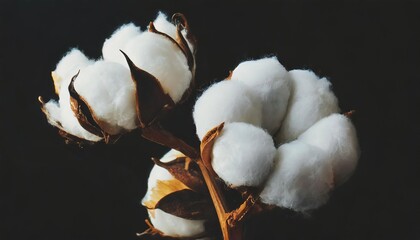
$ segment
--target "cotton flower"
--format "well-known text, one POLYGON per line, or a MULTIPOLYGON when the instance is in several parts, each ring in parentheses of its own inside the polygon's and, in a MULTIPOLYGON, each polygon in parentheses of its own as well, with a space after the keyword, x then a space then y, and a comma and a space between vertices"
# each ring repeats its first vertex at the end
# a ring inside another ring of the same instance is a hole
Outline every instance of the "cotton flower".
POLYGON ((200 140, 202 139, 207 132, 218 125, 223 122, 243 122, 252 124, 256 126, 261 126, 262 118, 262 106, 260 100, 250 91, 246 85, 238 81, 225 80, 214 84, 207 89, 197 100, 194 107, 193 114, 197 134, 200 140))
MULTIPOLYGON (((168 195, 177 191, 188 190, 189 188, 184 184, 178 180, 166 169, 155 164, 150 173, 148 181, 148 188, 146 194, 142 200, 142 204, 147 208, 150 220, 154 227, 165 235, 175 237, 194 237, 203 234, 205 230, 205 219, 199 220, 194 220, 182 218, 166 212, 158 208, 155 208, 158 202, 168 195)), ((162 157, 159 161, 166 163, 170 162, 178 157, 184 156, 183 154, 175 150, 171 150, 162 157)))
POLYGON ((260 99, 262 103, 262 127, 268 130, 269 134, 274 134, 279 128, 286 112, 290 91, 290 82, 287 70, 280 64, 276 57, 272 57, 268 58, 264 58, 256 60, 242 62, 234 69, 231 76, 231 80, 242 82, 250 88, 260 99))
POLYGON ((288 208, 298 211, 305 211, 317 208, 325 203, 328 199, 330 191, 333 186, 333 179, 332 166, 325 160, 329 157, 323 150, 305 143, 299 140, 284 144, 279 147, 275 165, 260 196, 262 202, 271 205, 275 205, 279 207, 288 208))
POLYGON ((360 153, 356 131, 350 120, 346 116, 339 114, 333 114, 322 119, 297 138, 301 141, 324 150, 328 155, 329 160, 332 165, 334 176, 334 182, 337 186, 347 181, 356 168, 360 153))
POLYGON ((276 142, 279 144, 289 142, 295 139, 317 121, 333 113, 339 112, 338 101, 331 89, 331 83, 325 78, 320 78, 311 71, 307 70, 294 70, 289 72, 290 74, 292 86, 292 93, 290 97, 288 109, 279 132, 276 136, 276 142))
POLYGON ((214 144, 212 154, 212 166, 217 175, 222 179, 231 187, 249 186, 256 187, 260 185, 267 177, 273 164, 276 151, 272 138, 267 132, 260 128, 247 123, 236 122, 226 124, 214 144))
POLYGON ((126 61, 120 50, 127 51, 125 45, 132 39, 137 36, 141 34, 140 28, 133 23, 129 23, 121 26, 107 39, 105 41, 103 45, 102 50, 103 59, 109 61, 120 63, 126 67, 126 61))

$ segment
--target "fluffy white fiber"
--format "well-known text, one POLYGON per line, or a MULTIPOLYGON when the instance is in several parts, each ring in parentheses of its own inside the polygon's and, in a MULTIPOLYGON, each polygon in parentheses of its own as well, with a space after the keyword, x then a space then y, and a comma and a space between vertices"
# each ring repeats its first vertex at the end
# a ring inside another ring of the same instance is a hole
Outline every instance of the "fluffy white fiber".
POLYGON ((286 112, 290 91, 290 82, 288 72, 280 63, 276 57, 266 58, 257 60, 241 62, 234 70, 231 77, 231 80, 239 81, 247 85, 261 100, 262 104, 262 127, 268 130, 269 134, 274 134, 279 128, 282 120, 286 112))
POLYGON ((175 237, 192 237, 197 236, 205 232, 205 220, 192 220, 181 218, 165 212, 159 209, 154 209, 152 210, 148 210, 150 220, 154 227, 164 233, 165 235, 175 237))
POLYGON ((124 57, 120 50, 126 52, 125 45, 132 39, 137 36, 141 34, 140 28, 132 23, 128 23, 121 26, 104 42, 102 50, 103 58, 108 61, 112 61, 120 63, 128 67, 128 66, 124 57))
POLYGON ((256 187, 260 185, 267 177, 273 164, 276 151, 272 138, 267 132, 260 128, 247 123, 234 122, 225 125, 220 135, 216 140, 213 147, 212 158, 212 166, 217 175, 222 179, 230 186, 234 187, 245 186, 251 186, 256 187))
POLYGON ((351 122, 346 116, 339 114, 333 114, 324 118, 319 121, 300 136, 299 135, 299 140, 306 143, 317 147, 324 150, 328 155, 333 168, 334 176, 334 184, 338 186, 346 181, 351 175, 355 169, 360 155, 360 151, 355 128, 351 122))
POLYGON ((262 106, 260 100, 249 90, 247 86, 238 81, 226 80, 214 84, 207 89, 197 100, 194 107, 193 114, 197 134, 200 140, 202 139, 207 132, 218 125, 223 122, 244 122, 252 124, 256 126, 261 126, 262 116, 262 106))
MULTIPOLYGON (((166 235, 176 237, 191 237, 196 236, 204 232, 205 230, 204 224, 206 220, 192 220, 181 218, 165 212, 159 209, 148 209, 149 217, 154 227, 161 231, 166 235)), ((142 200, 143 205, 147 206, 148 202, 156 202, 161 199, 152 199, 157 197, 156 192, 160 191, 157 189, 159 181, 178 181, 165 169, 156 165, 155 164, 150 173, 148 181, 148 188, 146 193, 142 200)), ((174 150, 171 150, 163 156, 159 161, 165 162, 169 162, 184 155, 178 151, 174 150)), ((178 187, 184 187, 184 189, 188 189, 184 184, 177 184, 178 187)))
POLYGON ((317 208, 326 202, 329 196, 329 193, 333 185, 333 177, 332 168, 328 161, 326 161, 327 156, 323 150, 297 140, 290 143, 282 145, 278 150, 277 160, 274 168, 261 194, 261 199, 264 203, 292 209, 296 211, 304 211, 317 208))
POLYGON ((59 103, 52 99, 43 106, 49 118, 48 121, 53 125, 58 127, 57 121, 61 124, 60 128, 72 135, 91 141, 100 141, 102 138, 92 134, 81 127, 70 106, 70 95, 68 90, 68 86, 73 76, 80 70, 93 63, 94 61, 88 59, 79 49, 73 49, 65 55, 58 63, 53 75, 60 80, 54 80, 57 89, 59 89, 59 103))
POLYGON ((331 83, 325 78, 320 78, 311 71, 305 70, 294 70, 289 72, 291 78, 292 88, 292 92, 289 101, 288 109, 279 132, 276 136, 276 142, 279 144, 291 141, 297 138, 302 133, 320 119, 333 113, 339 112, 338 101, 334 94, 330 89, 331 83))
POLYGON ((117 63, 104 61, 98 61, 82 70, 73 84, 76 90, 87 102, 99 120, 106 123, 107 127, 106 131, 111 134, 116 134, 136 128, 136 121, 137 117, 136 110, 135 86, 131 78, 129 70, 117 63))
POLYGON ((189 69, 186 57, 176 45, 164 36, 150 32, 145 32, 130 40, 125 47, 126 53, 134 63, 135 65, 156 77, 160 82, 165 92, 169 94, 172 99, 176 102, 180 100, 185 91, 189 88, 192 78, 192 74, 189 69))
POLYGON ((61 92, 61 86, 67 87, 70 82, 71 78, 81 69, 93 63, 94 61, 89 59, 78 49, 73 48, 68 52, 65 55, 58 63, 55 70, 51 73, 54 79, 54 83, 57 94, 61 92))

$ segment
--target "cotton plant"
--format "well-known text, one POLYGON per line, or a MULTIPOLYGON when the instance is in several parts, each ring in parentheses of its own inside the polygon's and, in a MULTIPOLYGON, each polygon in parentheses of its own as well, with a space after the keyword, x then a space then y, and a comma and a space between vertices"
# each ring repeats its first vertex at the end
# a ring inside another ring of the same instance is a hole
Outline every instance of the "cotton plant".
POLYGON ((159 12, 155 20, 143 29, 133 23, 124 24, 115 30, 102 44, 102 56, 98 59, 91 59, 78 49, 72 49, 60 60, 51 74, 58 99, 45 102, 40 98, 41 108, 50 124, 57 128, 67 142, 81 145, 99 143, 113 143, 126 133, 139 129, 142 137, 168 147, 168 152, 160 158, 152 158, 154 165, 150 172, 144 197, 139 201, 146 209, 149 217, 146 221, 148 228, 137 236, 141 239, 243 239, 244 220, 261 211, 269 211, 274 208, 289 209, 298 212, 308 212, 326 204, 334 189, 345 183, 355 171, 360 154, 356 130, 348 113, 342 113, 330 81, 305 69, 287 70, 275 56, 246 60, 238 64, 227 77, 211 84, 198 96, 191 111, 196 131, 196 136, 201 146, 197 149, 166 130, 160 125, 160 121, 171 114, 171 110, 186 101, 194 88, 196 64, 195 54, 197 46, 187 20, 182 14, 174 14, 170 22, 164 13, 159 12))

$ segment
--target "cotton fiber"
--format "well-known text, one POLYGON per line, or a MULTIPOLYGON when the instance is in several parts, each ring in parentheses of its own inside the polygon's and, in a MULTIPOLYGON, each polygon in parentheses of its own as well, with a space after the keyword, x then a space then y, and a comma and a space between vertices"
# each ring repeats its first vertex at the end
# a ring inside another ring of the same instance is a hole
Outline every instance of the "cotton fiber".
POLYGON ((193 114, 197 134, 200 140, 201 140, 208 131, 217 126, 223 122, 244 122, 252 124, 256 126, 261 126, 262 116, 262 106, 260 100, 249 90, 247 86, 238 81, 225 80, 214 84, 207 89, 197 100, 194 107, 193 114))
POLYGON ((128 66, 124 57, 120 50, 126 52, 126 44, 132 39, 137 36, 141 34, 141 28, 132 23, 128 23, 121 26, 109 37, 111 38, 106 39, 103 45, 102 52, 104 60, 120 63, 128 68, 128 66))
POLYGON ((100 126, 109 134, 114 135, 128 131, 136 128, 137 113, 136 112, 136 90, 135 85, 131 78, 129 70, 118 63, 106 61, 98 61, 80 71, 80 73, 74 83, 75 89, 79 94, 90 106, 92 111, 101 123, 100 126))
POLYGON ((272 138, 267 132, 260 128, 247 123, 236 122, 226 124, 214 144, 212 154, 212 167, 219 177, 225 181, 227 185, 232 187, 249 186, 256 187, 260 185, 267 177, 273 164, 274 158, 276 151, 272 138))
POLYGON ((327 157, 323 150, 297 140, 283 145, 278 148, 278 153, 275 166, 260 196, 262 202, 271 205, 275 205, 280 207, 292 209, 296 211, 305 211, 317 208, 325 203, 328 199, 330 191, 333 185, 333 178, 332 167, 329 161, 325 161, 327 157))
POLYGON ((333 114, 324 118, 319 121, 300 136, 298 140, 317 147, 328 153, 333 168, 334 176, 334 182, 337 186, 345 182, 351 175, 355 169, 360 155, 360 151, 355 128, 351 122, 346 116, 339 114, 333 114))
POLYGON ((289 73, 279 62, 276 57, 270 57, 257 60, 246 61, 239 64, 234 70, 231 77, 231 80, 242 82, 249 87, 251 91, 255 93, 260 99, 262 103, 262 127, 268 130, 269 134, 273 134, 278 130, 285 115, 287 107, 290 91, 290 86, 289 73))
POLYGON ((334 113, 339 112, 338 101, 331 89, 330 90, 331 84, 326 78, 320 78, 311 71, 307 70, 294 70, 289 72, 290 74, 292 86, 292 93, 290 97, 288 109, 279 132, 276 137, 276 142, 280 144, 292 141, 316 122, 322 118, 334 113))

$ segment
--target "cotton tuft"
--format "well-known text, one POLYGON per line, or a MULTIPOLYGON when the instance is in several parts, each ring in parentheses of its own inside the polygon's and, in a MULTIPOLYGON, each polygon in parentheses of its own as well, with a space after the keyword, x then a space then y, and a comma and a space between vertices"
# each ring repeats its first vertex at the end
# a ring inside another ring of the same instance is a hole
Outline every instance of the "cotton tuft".
POLYGON ((316 122, 322 118, 334 113, 339 112, 338 101, 331 89, 330 90, 331 84, 326 78, 320 78, 311 71, 307 70, 293 70, 289 72, 291 78, 292 88, 288 109, 279 132, 277 133, 276 138, 277 144, 280 144, 292 141, 316 122))
POLYGON ((136 123, 137 119, 136 104, 136 90, 134 82, 132 81, 130 73, 128 69, 117 63, 106 61, 98 61, 82 70, 74 83, 75 90, 84 98, 91 108, 96 117, 107 126, 106 132, 112 135, 114 135, 135 129, 137 127, 136 123))
POLYGON ((232 73, 231 80, 243 82, 246 85, 261 99, 262 105, 262 127, 268 130, 269 134, 274 134, 279 128, 286 112, 290 91, 290 83, 288 71, 282 66, 276 57, 262 59, 242 62, 236 67, 232 73))
POLYGON ((262 184, 269 174, 274 161, 274 157, 276 153, 276 149, 272 138, 267 132, 260 128, 247 123, 234 122, 226 124, 214 144, 212 154, 212 166, 217 175, 222 179, 231 187, 239 187, 241 186, 256 187, 262 184))
POLYGON ((360 151, 356 131, 350 120, 346 116, 339 114, 333 114, 320 120, 300 136, 298 140, 317 147, 328 153, 333 168, 334 176, 334 182, 336 186, 340 185, 348 179, 355 170, 360 155, 360 151))
POLYGON ((104 60, 111 61, 123 64, 124 66, 128 67, 124 56, 119 50, 126 51, 126 44, 132 39, 137 36, 141 34, 141 28, 132 23, 128 23, 121 26, 107 39, 105 41, 103 45, 102 52, 104 60))
POLYGON ((260 196, 262 202, 271 205, 275 205, 280 207, 292 209, 296 211, 305 211, 317 208, 325 203, 328 199, 330 191, 333 185, 333 176, 331 164, 326 159, 326 154, 323 150, 297 140, 279 147, 275 165, 260 196))
POLYGON ((223 122, 244 122, 252 124, 256 126, 261 126, 262 116, 262 106, 260 100, 249 90, 247 86, 237 81, 225 80, 214 84, 207 89, 197 100, 194 107, 193 114, 197 134, 200 140, 201 140, 208 131, 217 126, 223 122))
POLYGON ((205 232, 205 220, 193 220, 181 218, 171 214, 165 212, 159 209, 148 209, 149 218, 154 227, 160 231, 165 235, 173 237, 192 237, 197 236, 205 232))
POLYGON ((79 49, 74 48, 65 54, 65 55, 58 63, 55 70, 52 73, 53 78, 56 92, 59 94, 61 90, 61 86, 67 87, 70 82, 71 78, 76 75, 79 70, 93 63, 94 61, 87 58, 79 49))

